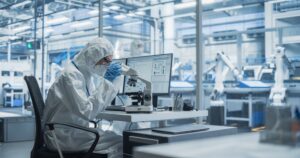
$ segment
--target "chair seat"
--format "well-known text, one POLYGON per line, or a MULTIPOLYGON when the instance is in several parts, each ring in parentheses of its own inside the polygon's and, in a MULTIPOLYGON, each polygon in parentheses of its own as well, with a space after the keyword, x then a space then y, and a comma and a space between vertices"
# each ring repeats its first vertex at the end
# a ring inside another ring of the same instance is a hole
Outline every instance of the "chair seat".
MULTIPOLYGON (((38 148, 36 155, 36 157, 41 158, 60 158, 58 152, 51 151, 44 147, 39 149, 38 148)), ((83 158, 83 156, 87 153, 83 152, 71 152, 73 153, 69 152, 67 153, 63 152, 63 154, 64 158, 83 158)), ((92 154, 90 158, 107 158, 107 154, 93 153, 92 154)))

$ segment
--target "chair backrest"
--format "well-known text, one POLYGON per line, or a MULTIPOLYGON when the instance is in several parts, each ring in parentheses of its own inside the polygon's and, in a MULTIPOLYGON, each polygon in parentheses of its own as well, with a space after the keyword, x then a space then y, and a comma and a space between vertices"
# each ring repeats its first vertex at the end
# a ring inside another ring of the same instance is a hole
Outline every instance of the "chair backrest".
POLYGON ((45 105, 44 101, 43 100, 41 92, 36 79, 34 76, 25 76, 24 79, 27 85, 31 98, 33 105, 35 115, 36 129, 35 141, 34 145, 33 150, 37 149, 43 146, 44 145, 43 134, 42 122, 43 112, 45 105))

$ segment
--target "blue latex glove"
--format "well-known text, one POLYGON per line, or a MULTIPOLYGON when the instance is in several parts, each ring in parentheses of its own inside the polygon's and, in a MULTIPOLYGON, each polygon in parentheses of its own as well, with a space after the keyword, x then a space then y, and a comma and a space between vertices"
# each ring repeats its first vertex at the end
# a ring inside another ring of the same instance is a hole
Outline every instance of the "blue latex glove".
POLYGON ((123 73, 122 72, 122 71, 120 63, 114 62, 112 62, 107 69, 106 74, 105 72, 104 78, 112 82, 114 80, 123 73))

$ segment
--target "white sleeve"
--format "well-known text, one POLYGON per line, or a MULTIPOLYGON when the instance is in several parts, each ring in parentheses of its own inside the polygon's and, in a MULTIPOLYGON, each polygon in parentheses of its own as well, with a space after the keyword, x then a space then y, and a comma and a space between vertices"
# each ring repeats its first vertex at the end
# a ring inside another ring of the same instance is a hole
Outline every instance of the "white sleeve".
POLYGON ((83 117, 83 118, 88 120, 92 120, 96 117, 98 113, 104 110, 106 106, 110 105, 111 102, 115 97, 117 93, 117 89, 108 81, 107 81, 103 78, 101 78, 102 80, 98 86, 95 91, 94 91, 88 96, 86 92, 86 83, 84 78, 82 74, 78 73, 66 73, 68 74, 64 74, 63 81, 64 79, 64 84, 63 88, 68 92, 64 94, 62 94, 66 96, 66 101, 65 105, 66 105, 68 109, 72 111, 78 115, 83 117))

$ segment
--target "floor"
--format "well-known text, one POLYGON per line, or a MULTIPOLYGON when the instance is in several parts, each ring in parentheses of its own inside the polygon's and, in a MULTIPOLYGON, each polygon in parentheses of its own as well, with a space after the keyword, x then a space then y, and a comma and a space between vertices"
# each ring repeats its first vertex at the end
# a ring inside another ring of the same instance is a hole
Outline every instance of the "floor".
POLYGON ((30 158, 30 152, 32 148, 33 144, 33 141, 25 141, 27 142, 22 142, 4 143, 0 142, 0 158, 30 158))

